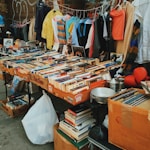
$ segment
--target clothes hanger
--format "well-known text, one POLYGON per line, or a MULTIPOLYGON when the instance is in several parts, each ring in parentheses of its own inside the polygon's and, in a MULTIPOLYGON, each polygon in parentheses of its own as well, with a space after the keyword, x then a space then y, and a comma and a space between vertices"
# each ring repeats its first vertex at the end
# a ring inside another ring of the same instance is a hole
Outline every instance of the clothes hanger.
POLYGON ((123 7, 121 7, 122 0, 119 0, 118 4, 116 5, 114 9, 118 9, 119 7, 119 9, 123 7))
POLYGON ((94 16, 93 17, 93 21, 95 21, 97 17, 97 13, 98 9, 95 9, 94 16))

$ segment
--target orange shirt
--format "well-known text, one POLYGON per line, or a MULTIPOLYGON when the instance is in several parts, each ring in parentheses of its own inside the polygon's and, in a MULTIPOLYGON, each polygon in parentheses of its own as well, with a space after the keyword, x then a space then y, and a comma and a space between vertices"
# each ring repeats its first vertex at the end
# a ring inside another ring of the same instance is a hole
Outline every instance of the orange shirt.
POLYGON ((110 11, 110 15, 112 18, 112 36, 114 40, 123 40, 124 38, 125 21, 125 10, 121 9, 122 10, 113 9, 110 11))

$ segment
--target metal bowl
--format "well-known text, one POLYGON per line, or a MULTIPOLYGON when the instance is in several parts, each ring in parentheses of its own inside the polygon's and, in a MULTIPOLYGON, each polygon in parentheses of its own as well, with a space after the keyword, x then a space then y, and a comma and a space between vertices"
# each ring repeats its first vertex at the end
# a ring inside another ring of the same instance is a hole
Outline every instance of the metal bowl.
POLYGON ((90 95, 90 99, 93 100, 93 99, 98 103, 102 104, 106 104, 107 102, 108 97, 110 97, 114 95, 116 93, 113 89, 105 87, 97 87, 99 88, 95 88, 91 90, 90 95))

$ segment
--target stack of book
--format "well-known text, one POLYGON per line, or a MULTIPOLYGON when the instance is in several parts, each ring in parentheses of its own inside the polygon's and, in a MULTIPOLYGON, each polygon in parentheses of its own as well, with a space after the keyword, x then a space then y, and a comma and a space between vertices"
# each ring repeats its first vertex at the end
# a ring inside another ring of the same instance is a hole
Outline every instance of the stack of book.
POLYGON ((84 140, 88 137, 88 135, 90 128, 94 126, 96 121, 93 117, 92 114, 92 110, 87 105, 83 104, 78 104, 80 105, 74 106, 65 111, 65 119, 61 121, 60 120, 59 126, 59 130, 65 134, 73 140, 77 142, 80 142, 84 140))

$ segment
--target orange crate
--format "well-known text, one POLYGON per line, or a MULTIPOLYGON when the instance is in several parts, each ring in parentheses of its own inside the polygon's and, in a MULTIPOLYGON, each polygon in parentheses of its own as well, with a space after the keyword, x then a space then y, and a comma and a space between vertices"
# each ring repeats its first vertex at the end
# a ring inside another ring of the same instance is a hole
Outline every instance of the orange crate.
POLYGON ((91 86, 92 87, 88 90, 83 90, 83 91, 76 94, 68 93, 70 92, 65 92, 56 88, 54 88, 54 95, 61 98, 65 100, 69 103, 73 105, 77 105, 90 99, 90 92, 93 88, 98 87, 104 87, 106 82, 103 80, 102 80, 98 82, 98 84, 91 86))
POLYGON ((5 72, 11 75, 14 75, 14 68, 8 68, 6 67, 2 64, 0 64, 0 70, 3 72, 5 72))
POLYGON ((11 75, 14 75, 14 68, 5 68, 5 72, 11 75))
MULTIPOLYGON (((108 101, 108 111, 109 125, 108 136, 109 142, 123 149, 130 150, 146 150, 150 149, 150 112, 150 101, 148 100, 142 103, 137 106, 132 106, 124 104, 118 101, 114 101, 110 98, 108 101)), ((144 92, 140 90, 140 92, 142 92, 143 93, 144 92)))
POLYGON ((48 83, 48 87, 47 91, 51 93, 52 95, 54 92, 54 86, 52 84, 48 83))
POLYGON ((19 77, 24 79, 25 81, 29 81, 30 76, 29 75, 29 71, 21 68, 15 68, 15 71, 14 71, 17 76, 19 76, 19 77))
POLYGON ((0 64, 0 70, 4 72, 6 71, 6 67, 2 64, 0 64))

